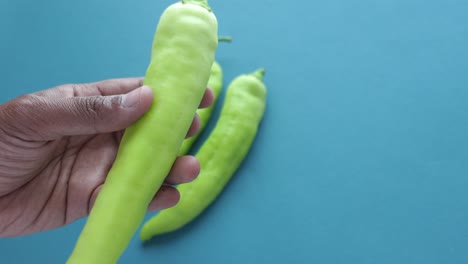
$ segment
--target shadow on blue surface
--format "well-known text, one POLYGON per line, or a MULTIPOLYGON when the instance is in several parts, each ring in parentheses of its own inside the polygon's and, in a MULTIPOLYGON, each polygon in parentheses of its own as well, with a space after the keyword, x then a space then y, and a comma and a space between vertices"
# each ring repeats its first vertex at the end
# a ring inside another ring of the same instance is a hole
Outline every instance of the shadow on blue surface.
POLYGON ((183 227, 175 231, 155 236, 149 240, 141 244, 144 249, 151 249, 159 246, 162 244, 166 245, 175 241, 181 239, 186 236, 193 234, 196 228, 203 228, 203 225, 209 224, 205 221, 205 218, 210 217, 210 210, 218 210, 223 208, 214 208, 217 206, 213 203, 211 207, 210 205, 205 211, 192 221, 183 227))

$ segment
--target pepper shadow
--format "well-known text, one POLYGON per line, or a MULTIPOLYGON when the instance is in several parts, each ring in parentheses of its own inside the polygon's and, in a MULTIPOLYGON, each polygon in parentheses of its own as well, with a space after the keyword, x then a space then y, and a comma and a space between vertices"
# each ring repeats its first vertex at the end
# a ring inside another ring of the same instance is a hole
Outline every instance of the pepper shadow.
POLYGON ((158 235, 146 241, 141 243, 144 250, 148 250, 152 248, 164 245, 166 246, 170 243, 179 243, 184 237, 188 237, 194 233, 197 233, 203 235, 204 230, 211 227, 210 223, 217 220, 209 218, 216 217, 224 210, 223 203, 225 203, 225 199, 230 199, 226 194, 230 188, 235 188, 233 185, 241 184, 239 182, 246 184, 255 179, 248 179, 250 173, 249 170, 252 159, 248 157, 250 153, 255 151, 254 144, 255 146, 255 141, 254 141, 251 149, 242 163, 241 163, 236 171, 225 186, 223 190, 210 205, 201 212, 197 217, 180 229, 167 233, 158 235), (241 178, 240 175, 244 175, 241 178))

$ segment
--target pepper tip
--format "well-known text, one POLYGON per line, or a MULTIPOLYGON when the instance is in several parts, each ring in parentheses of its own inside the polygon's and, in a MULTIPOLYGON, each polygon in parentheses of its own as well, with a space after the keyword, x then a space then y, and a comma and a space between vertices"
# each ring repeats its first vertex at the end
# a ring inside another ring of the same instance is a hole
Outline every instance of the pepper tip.
POLYGON ((263 68, 260 68, 258 69, 254 72, 251 74, 254 76, 258 79, 262 81, 264 76, 266 72, 267 71, 263 68))

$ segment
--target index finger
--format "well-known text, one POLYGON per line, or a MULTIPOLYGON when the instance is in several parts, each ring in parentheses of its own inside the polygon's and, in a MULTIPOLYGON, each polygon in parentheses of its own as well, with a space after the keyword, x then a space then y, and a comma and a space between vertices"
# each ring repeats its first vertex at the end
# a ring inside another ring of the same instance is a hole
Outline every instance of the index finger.
POLYGON ((135 77, 133 78, 124 78, 110 79, 91 83, 83 84, 79 84, 71 85, 74 90, 76 96, 104 96, 125 94, 130 92, 142 86, 143 84, 143 77, 135 77))
POLYGON ((117 95, 124 94, 128 93, 142 86, 143 81, 143 77, 133 77, 129 78, 122 78, 110 79, 96 82, 79 84, 66 84, 58 86, 48 89, 33 93, 38 96, 66 98, 71 97, 99 96, 117 95))

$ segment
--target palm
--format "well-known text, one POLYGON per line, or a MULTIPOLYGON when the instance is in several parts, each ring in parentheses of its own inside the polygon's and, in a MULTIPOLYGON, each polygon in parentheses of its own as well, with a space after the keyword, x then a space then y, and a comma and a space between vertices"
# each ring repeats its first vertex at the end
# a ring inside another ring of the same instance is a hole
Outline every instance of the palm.
POLYGON ((17 175, 12 183, 19 188, 0 199, 0 208, 4 208, 0 214, 0 218, 8 216, 12 218, 5 228, 22 229, 25 234, 34 231, 56 228, 74 221, 87 215, 89 211, 91 198, 97 194, 96 189, 101 186, 114 159, 118 148, 118 133, 108 133, 90 136, 65 137, 54 141, 45 143, 39 148, 34 148, 29 152, 28 167, 17 167, 8 174, 17 175), (20 215, 24 217, 14 217, 20 215))

